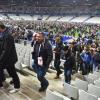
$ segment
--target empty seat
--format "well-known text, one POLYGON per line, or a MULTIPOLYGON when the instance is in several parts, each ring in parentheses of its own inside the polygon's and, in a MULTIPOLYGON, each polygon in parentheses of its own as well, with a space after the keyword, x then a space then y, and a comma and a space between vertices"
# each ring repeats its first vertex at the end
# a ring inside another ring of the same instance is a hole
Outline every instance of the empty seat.
POLYGON ((98 76, 93 74, 88 74, 90 75, 84 75, 85 80, 89 83, 94 83, 94 80, 97 80, 99 77, 98 76))
POLYGON ((88 89, 88 82, 81 80, 77 78, 76 77, 74 85, 79 89, 81 89, 85 91, 89 90, 88 89))
POLYGON ((24 59, 23 62, 23 64, 27 65, 25 66, 30 66, 30 60, 28 59, 24 59))
POLYGON ((64 92, 67 96, 77 100, 78 98, 79 93, 78 92, 78 88, 76 88, 76 87, 66 83, 64 83, 64 88, 63 86, 64 92))
POLYGON ((98 97, 99 99, 100 97, 100 87, 96 86, 92 84, 89 84, 88 87, 88 93, 89 93, 98 97))
POLYGON ((95 79, 94 83, 96 86, 100 87, 100 79, 96 80, 95 79))
POLYGON ((100 72, 98 72, 94 71, 93 74, 98 76, 99 78, 100 76, 100 72))
POLYGON ((47 90, 46 93, 46 100, 63 100, 63 97, 59 96, 58 94, 54 93, 50 90, 47 90))
POLYGON ((97 100, 99 99, 95 96, 86 92, 83 90, 79 90, 79 100, 97 100))
POLYGON ((88 77, 95 79, 95 80, 99 78, 100 77, 91 73, 89 73, 88 77))
POLYGON ((22 67, 20 62, 18 62, 15 64, 15 68, 19 70, 22 70, 22 67))
POLYGON ((63 98, 63 100, 72 100, 66 96, 64 96, 64 95, 59 93, 59 92, 54 91, 54 94, 56 94, 63 98))

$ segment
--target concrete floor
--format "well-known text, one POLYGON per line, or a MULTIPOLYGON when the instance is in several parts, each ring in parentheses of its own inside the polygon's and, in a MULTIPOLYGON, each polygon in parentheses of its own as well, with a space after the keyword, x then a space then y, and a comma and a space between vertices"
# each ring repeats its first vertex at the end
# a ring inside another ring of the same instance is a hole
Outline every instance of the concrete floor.
MULTIPOLYGON (((18 73, 21 83, 21 87, 19 92, 15 93, 12 94, 8 93, 7 89, 0 89, 0 100, 45 100, 46 93, 45 92, 39 93, 38 90, 40 86, 40 84, 36 77, 36 74, 34 72, 27 69, 24 70, 27 72, 31 74, 24 75, 20 73, 18 73)), ((60 79, 54 79, 54 78, 56 74, 55 72, 52 73, 48 72, 46 76, 46 77, 49 81, 49 85, 50 84, 48 88, 54 90, 60 91, 60 92, 62 91, 63 81, 62 80, 63 74, 62 74, 60 79)), ((7 82, 8 82, 12 79, 9 78, 7 78, 7 82)))
MULTIPOLYGON (((36 76, 36 73, 33 71, 26 68, 24 69, 23 70, 23 74, 22 72, 20 73, 18 72, 19 77, 21 82, 21 87, 19 92, 15 93, 12 94, 8 93, 7 89, 0 89, 0 100, 45 100, 46 94, 46 92, 41 92, 43 93, 38 92, 39 87, 40 89, 40 84, 36 76)), ((49 70, 46 75, 46 77, 49 81, 49 86, 48 88, 52 90, 58 91, 58 92, 63 94, 63 87, 64 77, 63 73, 61 74, 60 79, 54 79, 54 78, 56 75, 56 71, 49 69, 49 70)), ((83 78, 82 75, 76 74, 72 76, 72 80, 73 80, 77 77, 81 79, 83 78)), ((12 79, 11 78, 7 78, 7 83, 10 83, 8 82, 12 79)))

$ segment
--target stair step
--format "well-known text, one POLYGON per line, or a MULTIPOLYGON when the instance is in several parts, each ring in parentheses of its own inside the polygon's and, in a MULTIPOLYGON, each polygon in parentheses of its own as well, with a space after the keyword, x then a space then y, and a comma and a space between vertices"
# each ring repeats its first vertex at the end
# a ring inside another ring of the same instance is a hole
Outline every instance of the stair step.
POLYGON ((0 90, 0 100, 13 100, 9 97, 11 96, 9 96, 2 90, 0 90))

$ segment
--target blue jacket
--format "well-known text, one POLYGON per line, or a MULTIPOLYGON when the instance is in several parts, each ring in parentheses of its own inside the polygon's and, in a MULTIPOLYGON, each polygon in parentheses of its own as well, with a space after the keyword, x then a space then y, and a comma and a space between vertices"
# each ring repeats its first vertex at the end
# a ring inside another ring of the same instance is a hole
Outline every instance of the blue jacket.
POLYGON ((90 64, 92 59, 91 54, 88 52, 82 52, 84 53, 80 53, 82 54, 80 55, 83 62, 87 64, 90 64))

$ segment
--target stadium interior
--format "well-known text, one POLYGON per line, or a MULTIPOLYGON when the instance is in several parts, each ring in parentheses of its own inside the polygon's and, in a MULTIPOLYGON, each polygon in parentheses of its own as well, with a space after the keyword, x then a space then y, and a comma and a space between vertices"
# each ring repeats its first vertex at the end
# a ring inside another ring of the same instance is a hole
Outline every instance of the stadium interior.
MULTIPOLYGON (((13 35, 16 43, 15 44, 16 49, 18 57, 18 61, 15 65, 17 72, 21 82, 21 87, 20 91, 17 92, 12 94, 8 93, 8 89, 1 89, 0 87, 0 100, 100 100, 100 68, 99 71, 95 71, 86 75, 82 75, 81 71, 78 70, 77 69, 73 70, 73 74, 70 76, 72 77, 71 84, 68 84, 64 82, 64 59, 60 59, 61 63, 60 64, 61 71, 63 72, 60 77, 59 79, 54 79, 55 75, 56 75, 56 71, 54 67, 54 56, 53 54, 53 59, 48 70, 45 77, 47 78, 49 82, 49 86, 46 92, 38 92, 39 87, 40 83, 37 79, 37 75, 33 69, 32 66, 33 61, 32 58, 32 53, 33 47, 31 47, 31 39, 27 40, 27 33, 31 31, 32 35, 37 31, 43 31, 47 32, 47 34, 52 31, 55 33, 59 32, 60 34, 62 31, 65 36, 64 31, 67 35, 68 32, 68 37, 73 36, 69 34, 75 29, 75 32, 80 32, 81 28, 85 30, 86 29, 87 29, 86 33, 90 33, 87 31, 91 29, 91 33, 98 33, 98 41, 97 41, 99 49, 100 49, 100 0, 0 0, 0 22, 4 23, 5 26, 9 27, 9 28, 13 35), (72 28, 70 33, 65 30, 70 30, 69 26, 70 27, 72 28), (75 70, 76 70, 78 71, 76 73, 75 70)), ((6 77, 7 77, 6 81, 7 81, 6 85, 8 85, 11 80, 6 70, 5 71, 6 77)), ((56 46, 52 44, 52 49, 56 46)), ((75 36, 75 40, 76 38, 78 36, 75 36)), ((95 38, 92 39, 95 41, 95 38)), ((100 63, 99 61, 99 65, 100 67, 100 63)))

